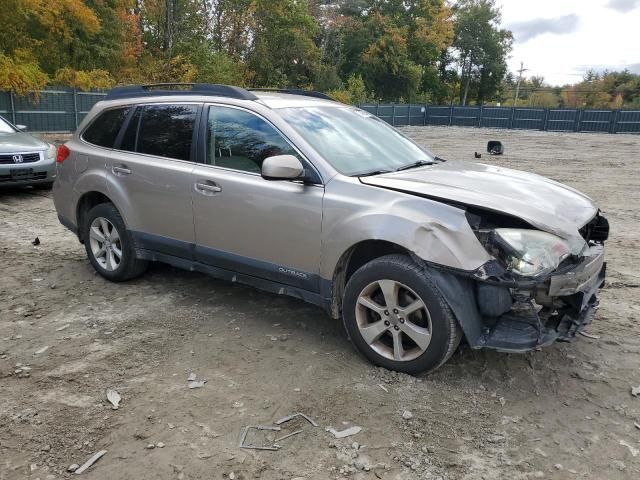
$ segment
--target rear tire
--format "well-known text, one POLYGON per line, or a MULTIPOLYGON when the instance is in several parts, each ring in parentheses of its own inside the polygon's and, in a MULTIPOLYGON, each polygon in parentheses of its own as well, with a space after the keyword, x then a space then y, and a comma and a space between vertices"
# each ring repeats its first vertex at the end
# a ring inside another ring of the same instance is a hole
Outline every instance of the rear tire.
POLYGON ((433 371, 446 362, 456 350, 462 338, 462 332, 450 308, 435 286, 427 270, 405 255, 395 254, 385 256, 369 262, 356 271, 348 281, 343 301, 343 321, 351 342, 371 362, 385 368, 411 374, 433 371))
POLYGON ((82 236, 89 260, 98 273, 105 278, 114 282, 120 282, 132 279, 141 275, 148 268, 148 262, 137 258, 136 257, 133 239, 127 230, 120 214, 112 203, 104 203, 94 206, 88 213, 84 222, 82 236))

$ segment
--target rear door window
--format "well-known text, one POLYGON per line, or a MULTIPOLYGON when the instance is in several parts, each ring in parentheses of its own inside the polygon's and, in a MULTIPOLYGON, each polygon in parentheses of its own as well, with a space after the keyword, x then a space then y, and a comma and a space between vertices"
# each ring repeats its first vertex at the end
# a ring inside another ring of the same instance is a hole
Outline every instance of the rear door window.
MULTIPOLYGON (((142 107, 140 115, 136 138, 132 139, 128 130, 123 139, 123 147, 129 150, 151 155, 183 160, 190 160, 195 125, 198 109, 196 105, 168 104, 164 105, 150 105, 142 107)), ((129 127, 135 128, 136 116, 135 114, 129 127)))
POLYGON ((107 110, 100 114, 85 131, 81 137, 87 142, 99 146, 109 148, 113 148, 116 139, 129 112, 131 107, 121 107, 107 110))

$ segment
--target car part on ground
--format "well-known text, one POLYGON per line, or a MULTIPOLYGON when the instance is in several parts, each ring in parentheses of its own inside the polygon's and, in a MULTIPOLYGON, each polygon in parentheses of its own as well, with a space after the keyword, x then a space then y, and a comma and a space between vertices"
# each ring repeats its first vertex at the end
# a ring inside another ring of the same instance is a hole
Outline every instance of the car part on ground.
POLYGON ((504 154, 504 148, 503 144, 499 141, 489 141, 487 145, 487 152, 491 155, 500 155, 504 154))

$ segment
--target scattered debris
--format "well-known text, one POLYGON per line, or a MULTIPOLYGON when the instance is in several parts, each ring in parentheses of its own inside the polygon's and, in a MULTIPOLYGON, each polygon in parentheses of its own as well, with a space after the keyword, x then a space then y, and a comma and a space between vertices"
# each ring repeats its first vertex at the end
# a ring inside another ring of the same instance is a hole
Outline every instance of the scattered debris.
POLYGON ((34 355, 39 355, 45 352, 49 349, 49 346, 45 346, 35 352, 34 351, 34 355))
POLYGON ((385 385, 379 384, 377 385, 381 388, 381 389, 387 393, 390 391, 384 386, 385 385))
POLYGON ((77 464, 73 464, 68 467, 67 471, 72 473, 76 471, 80 466, 77 464))
POLYGON ((474 152, 474 157, 477 159, 481 159, 482 155, 477 152, 474 152))
POLYGON ((624 446, 628 448, 632 456, 635 457, 639 455, 640 454, 640 450, 637 449, 625 441, 624 440, 620 440, 619 443, 624 446))
POLYGON ((634 422, 634 426, 639 430, 640 430, 640 423, 636 422, 634 422))
POLYGON ((502 155, 504 152, 504 148, 503 144, 499 141, 489 141, 487 145, 487 152, 491 155, 502 155))
POLYGON ((71 324, 66 324, 60 327, 56 328, 56 331, 62 331, 69 327, 70 325, 71 324))
POLYGON ((240 408, 244 407, 244 402, 239 401, 235 401, 232 406, 232 408, 240 408))
POLYGON ((196 381, 197 379, 197 375, 194 373, 190 373, 187 380, 190 382, 196 381))
POLYGON ((114 410, 118 410, 120 402, 121 402, 121 397, 117 391, 113 389, 108 389, 106 392, 107 399, 112 405, 112 409, 114 410))
POLYGON ((278 442, 286 439, 295 435, 297 435, 303 432, 303 430, 298 430, 293 432, 278 438, 274 440, 274 445, 277 445, 278 442))
POLYGON ((406 420, 413 418, 413 416, 412 412, 408 410, 404 410, 402 414, 402 418, 406 420))
POLYGON ((147 446, 145 448, 150 450, 155 448, 155 444, 151 443, 152 444, 147 444, 147 446))
POLYGON ((98 452, 88 460, 81 466, 74 471, 74 474, 78 475, 81 474, 89 468, 95 463, 103 456, 108 452, 106 450, 102 450, 98 452))
POLYGON ((188 387, 190 389, 195 389, 204 387, 206 380, 202 380, 198 381, 193 381, 189 382, 188 387))
POLYGON ((499 401, 501 405, 501 406, 505 406, 506 404, 506 399, 503 397, 499 397, 499 401))
POLYGON ((37 237, 30 243, 34 246, 36 246, 40 245, 40 242, 39 237, 37 237))
POLYGON ((301 417, 308 421, 313 427, 319 427, 319 424, 312 419, 308 416, 302 413, 298 412, 297 412, 290 415, 286 416, 275 422, 275 425, 280 425, 293 419, 297 417, 301 417))
POLYGON ((601 338, 601 336, 599 335, 591 334, 584 331, 580 331, 579 333, 584 337, 596 340, 601 338))
POLYGON ((632 387, 631 390, 631 394, 635 397, 640 397, 640 386, 636 386, 638 387, 632 387))
POLYGON ((157 442, 156 445, 157 448, 164 448, 165 446, 166 445, 162 442, 157 442))
POLYGON ((280 427, 267 426, 255 425, 249 425, 244 428, 241 435, 239 445, 240 448, 248 449, 265 450, 276 451, 282 448, 276 445, 270 446, 257 446, 245 444, 246 437, 249 430, 253 429, 258 430, 281 431, 280 427))
POLYGON ((337 431, 331 427, 327 427, 326 430, 327 431, 332 434, 335 438, 339 439, 348 437, 359 433, 362 429, 362 428, 358 426, 354 426, 342 431, 337 431))

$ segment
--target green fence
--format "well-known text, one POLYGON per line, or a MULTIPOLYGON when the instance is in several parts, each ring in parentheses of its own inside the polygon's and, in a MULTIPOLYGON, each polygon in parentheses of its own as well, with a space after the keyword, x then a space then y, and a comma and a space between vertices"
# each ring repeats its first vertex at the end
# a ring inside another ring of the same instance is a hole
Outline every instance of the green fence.
MULTIPOLYGON (((439 106, 420 104, 405 104, 381 103, 360 105, 361 108, 374 114, 394 126, 406 126, 435 125, 556 131, 618 133, 640 133, 640 110, 578 109, 549 109, 525 107, 455 106, 439 106)), ((67 88, 50 88, 28 97, 19 97, 7 92, 0 92, 0 114, 15 124, 25 124, 31 132, 69 132, 75 130, 92 106, 107 94, 103 92, 84 92, 67 88)))
POLYGON ((0 115, 15 124, 22 124, 27 126, 29 131, 38 132, 69 132, 75 130, 84 117, 95 103, 102 99, 107 94, 103 92, 86 92, 65 88, 43 90, 27 97, 20 97, 8 92, 0 92, 0 115))
POLYGON ((618 133, 640 133, 640 110, 576 109, 548 109, 528 107, 456 106, 436 106, 420 104, 379 104, 363 104, 358 106, 395 126, 411 126, 434 125, 513 129, 523 129, 549 131, 618 133))

